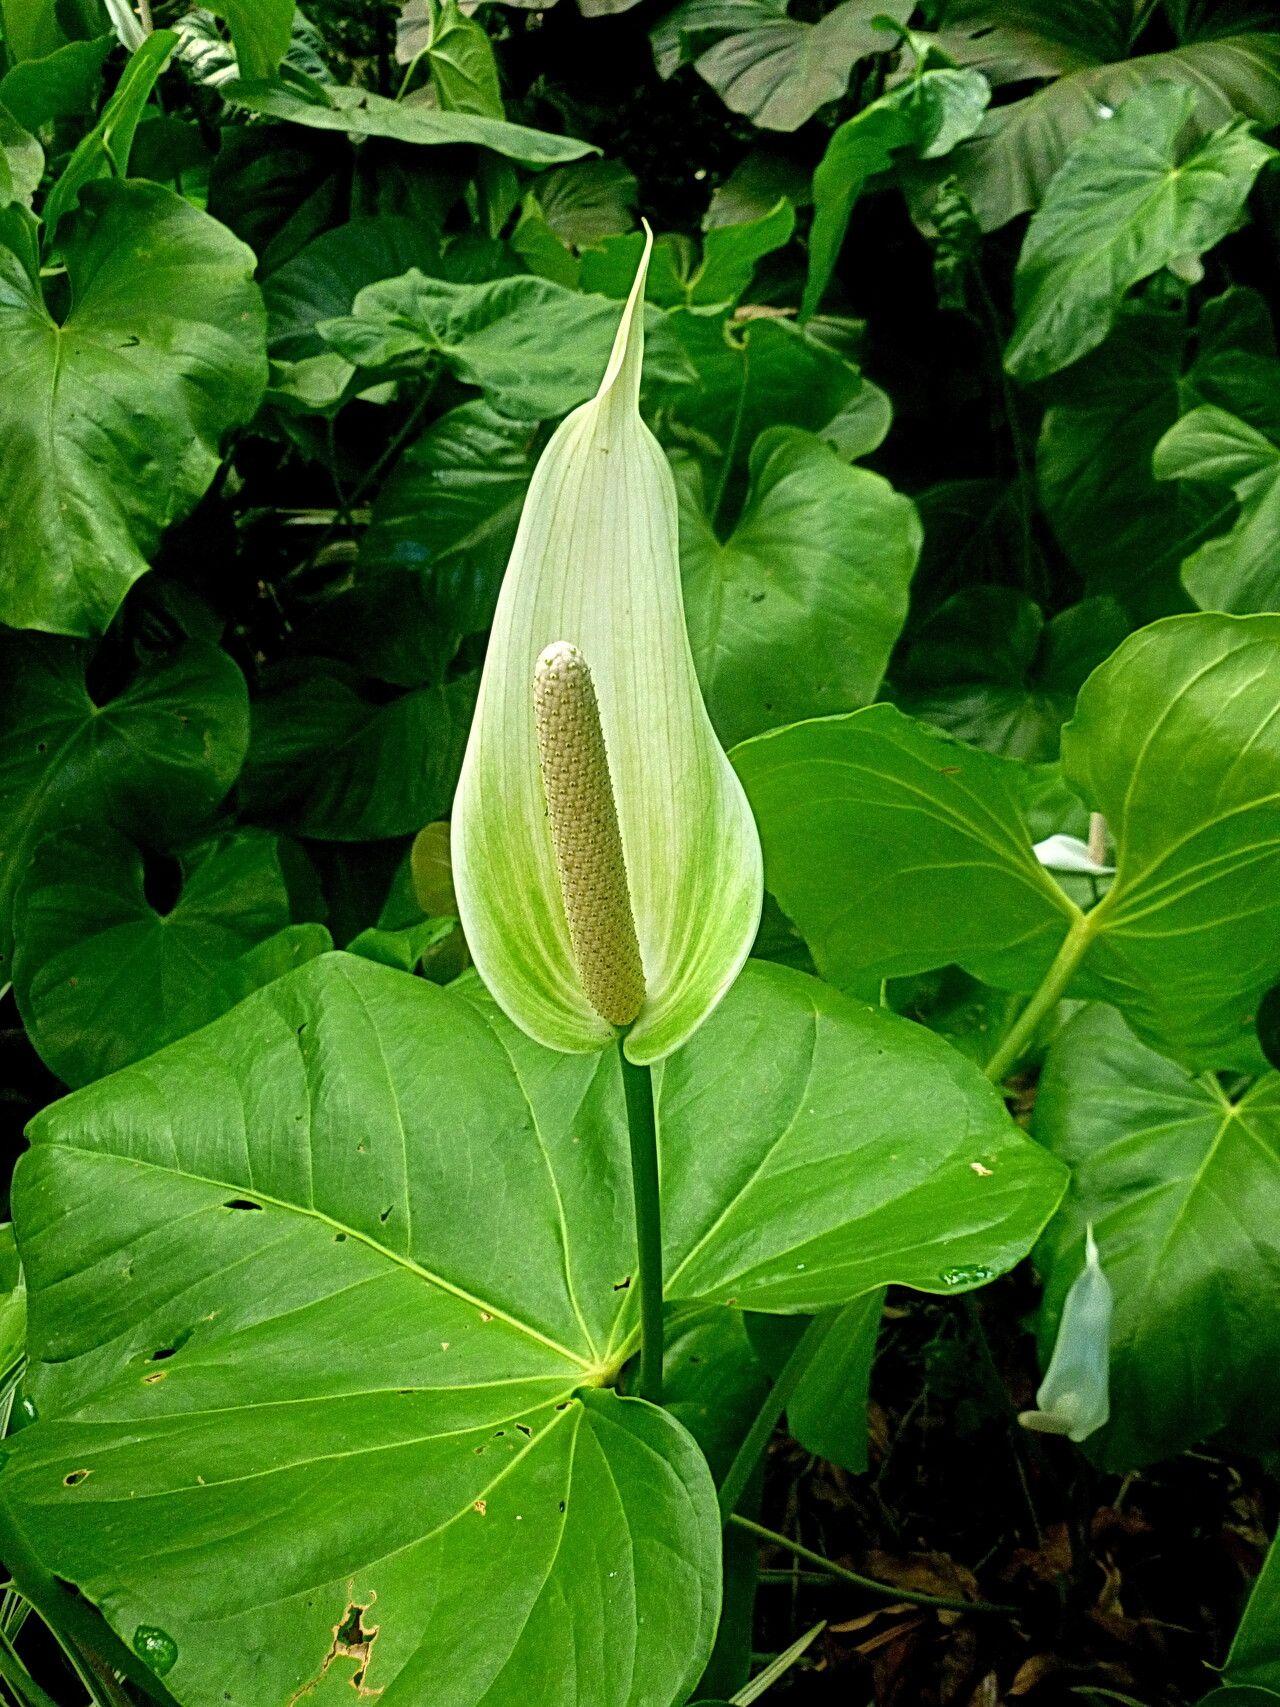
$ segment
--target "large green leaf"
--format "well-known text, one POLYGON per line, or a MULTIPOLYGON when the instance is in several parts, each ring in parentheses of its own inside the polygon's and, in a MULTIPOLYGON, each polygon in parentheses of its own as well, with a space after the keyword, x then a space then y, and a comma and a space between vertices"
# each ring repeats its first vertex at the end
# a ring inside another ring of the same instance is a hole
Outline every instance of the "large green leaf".
POLYGON ((806 716, 850 708, 873 700, 907 611, 908 588, 920 546, 920 526, 913 504, 878 475, 848 465, 815 435, 779 427, 761 435, 751 452, 751 491, 733 531, 722 543, 706 510, 700 473, 689 463, 681 465, 681 551, 686 618, 702 689, 717 732, 725 745, 806 716))
POLYGON ((31 860, 16 893, 13 980, 20 1013, 32 1043, 50 1069, 69 1085, 82 1085, 146 1055, 207 1023, 258 987, 332 946, 327 931, 320 925, 290 926, 289 896, 275 837, 254 831, 234 832, 197 846, 182 856, 182 890, 169 908, 159 911, 146 896, 143 860, 132 842, 104 828, 79 828, 45 839, 31 860))
POLYGON ((1253 136, 1251 123, 1236 118, 1187 151, 1181 143, 1196 102, 1189 89, 1160 82, 1124 101, 1112 118, 1099 122, 1072 147, 1028 226, 1015 276, 1016 323, 1005 353, 1005 369, 1025 381, 1038 380, 1076 360, 1103 341, 1129 288, 1171 262, 1185 273, 1236 224, 1257 174, 1275 152, 1253 136))
POLYGON ((985 981, 1013 989, 1033 987, 1052 959, 1072 918, 1072 905, 1036 860, 1025 819, 1027 773, 1016 763, 964 745, 884 704, 846 715, 812 720, 747 741, 732 753, 755 812, 765 852, 766 885, 801 931, 823 976, 845 988, 863 988, 867 979, 904 975, 955 962, 985 981))
MULTIPOLYGON (((1227 1658, 1225 1674, 1230 1684, 1243 1693, 1250 1690, 1273 1691, 1280 1697, 1280 1542, 1273 1543, 1253 1588, 1227 1658)), ((1253 1702, 1242 1702, 1240 1707, 1253 1707, 1253 1702)))
POLYGON ((92 650, 81 644, 42 637, 9 637, 2 646, 3 712, 0 716, 0 810, 5 824, 6 856, 0 870, 0 952, 8 953, 13 890, 40 835, 80 822, 114 827, 151 845, 168 846, 207 820, 238 775, 249 742, 248 698, 243 676, 228 655, 216 646, 193 640, 170 658, 148 661, 114 697, 100 704, 90 697, 85 674, 92 650))
POLYGON ((218 223, 159 184, 140 182, 88 184, 79 213, 64 226, 63 248, 72 307, 56 320, 20 257, 0 247, 0 432, 6 440, 0 499, 8 520, 0 565, 0 617, 11 625, 86 636, 106 627, 131 584, 144 572, 163 529, 189 511, 217 472, 224 435, 254 414, 266 382, 265 320, 251 252, 218 223))
POLYGON ((591 144, 472 113, 448 112, 416 103, 406 105, 358 87, 309 85, 307 95, 279 83, 245 79, 225 84, 220 92, 228 102, 270 118, 322 130, 343 132, 355 138, 378 137, 411 144, 440 146, 471 144, 530 166, 559 164, 598 152, 591 144))
MULTIPOLYGON (((1039 204, 1047 186, 1075 143, 1098 123, 1100 108, 1114 109, 1135 92, 1159 82, 1178 84, 1194 96, 1190 133, 1199 139, 1242 115, 1268 129, 1280 121, 1280 33, 1260 30, 1185 43, 1168 51, 1097 64, 1101 53, 1124 53, 1123 40, 1108 42, 1082 33, 1064 55, 1058 47, 1056 64, 1041 55, 1038 76, 1066 73, 1023 99, 991 108, 978 134, 958 148, 944 168, 957 176, 984 229, 992 230, 1039 204)), ((998 26, 1009 13, 1003 0, 985 5, 986 23, 998 26)), ((1036 7, 1048 25, 1065 14, 1055 0, 1036 7)), ((990 30, 982 30, 979 43, 990 40, 990 30)))
POLYGON ((1270 1446, 1280 1383, 1280 1074, 1270 1073, 1232 1101, 1210 1076, 1195 1078, 1139 1043, 1117 1013, 1092 1005, 1071 1021, 1051 1049, 1035 1105, 1035 1135, 1072 1168, 1072 1187, 1036 1257, 1047 1286, 1040 1337, 1047 1357, 1064 1297, 1081 1264, 1086 1224, 1091 1224, 1116 1303, 1111 1345, 1111 1421, 1092 1443, 1109 1468, 1127 1468, 1170 1456, 1225 1427, 1242 1444, 1270 1446))
POLYGON ((1261 1067, 1254 1022, 1258 1002, 1280 973, 1280 616, 1231 617, 1203 613, 1163 620, 1132 636, 1086 683, 1063 737, 1063 772, 1083 802, 1104 814, 1117 846, 1115 883, 1091 920, 1094 932, 1080 991, 1117 1003, 1141 1037, 1192 1067, 1261 1067))
MULTIPOLYGON (((15 1182, 20 1244, 32 1298, 30 1396, 40 1418, 8 1443, 0 1500, 48 1568, 83 1588, 126 1639, 172 1657, 168 1686, 191 1707, 233 1699, 280 1707, 310 1683, 335 1695, 358 1676, 385 1703, 499 1707, 536 1697, 542 1707, 650 1707, 683 1701, 709 1651, 717 1607, 719 1524, 706 1465, 675 1421, 607 1390, 637 1342, 630 1188, 618 1055, 567 1056, 539 1049, 476 988, 473 1000, 348 956, 327 956, 263 990, 214 1025, 44 1113, 15 1182)), ((1063 1169, 1016 1130, 990 1086, 938 1038, 791 972, 751 967, 689 1046, 666 1062, 659 1082, 668 1295, 784 1311, 824 1308, 895 1280, 946 1293, 973 1287, 1019 1258, 1061 1196, 1063 1169)))
POLYGON ((1224 489, 1188 482, 1172 490, 1155 479, 1151 465, 1156 444, 1182 413, 1202 402, 1213 402, 1247 416, 1256 427, 1265 425, 1265 397, 1275 395, 1274 347, 1265 303, 1253 291, 1234 289, 1204 305, 1192 334, 1180 314, 1127 308, 1102 347, 1052 380, 1036 458, 1041 500, 1059 541, 1091 591, 1113 595, 1140 621, 1187 608, 1178 568, 1204 537, 1220 529, 1234 505, 1224 489))
POLYGON ((1007 587, 978 585, 954 594, 918 629, 902 662, 895 665, 893 701, 902 709, 978 747, 1012 758, 1045 762, 1057 757, 1061 726, 1071 714, 1076 694, 1086 677, 1128 633, 1128 624, 1119 606, 1109 599, 1089 599, 1060 612, 1047 622, 1035 602, 1007 587))
POLYGON ((243 783, 245 810, 252 816, 321 840, 362 841, 411 834, 446 811, 456 783, 477 689, 474 676, 425 687, 391 698, 366 699, 354 674, 337 665, 308 664, 284 667, 269 679, 265 693, 254 701, 252 738, 243 783))
POLYGON ((42 58, 25 60, 11 67, 0 80, 0 101, 27 129, 36 130, 55 119, 81 117, 96 110, 104 61, 115 43, 109 34, 95 40, 68 43, 42 58))
POLYGON ((1258 1067, 1262 1062, 1253 1024, 1258 1002, 1280 975, 1280 618, 1197 615, 1165 619, 1131 637, 1086 682, 1063 734, 1063 773, 1084 806, 1104 813, 1117 847, 1117 876, 1101 904, 1085 917, 1037 864, 1027 823, 1032 773, 940 735, 887 706, 798 724, 742 744, 733 755, 760 825, 768 886, 802 933, 822 974, 843 987, 954 963, 999 988, 1033 989, 1062 949, 1071 993, 1117 1004, 1143 1039, 1192 1067, 1258 1067))
POLYGON ((1200 545, 1183 563, 1183 581, 1196 604, 1203 608, 1243 614, 1280 610, 1280 446, 1246 422, 1216 406, 1208 405, 1191 410, 1156 445, 1153 466, 1157 479, 1188 479, 1229 488, 1241 505, 1232 528, 1200 545))
MULTIPOLYGON (((521 420, 556 418, 596 392, 618 325, 618 305, 603 296, 582 295, 542 278, 519 276, 475 284, 452 283, 415 270, 359 291, 351 315, 319 323, 320 336, 354 366, 377 370, 413 371, 439 362, 465 383, 481 388, 494 409, 521 420)), ((650 311, 658 336, 647 371, 651 379, 678 383, 688 377, 686 364, 655 311, 650 311)))
POLYGON ((874 101, 835 130, 813 177, 814 220, 810 235, 809 264, 802 307, 804 318, 815 312, 835 268, 854 205, 870 177, 890 169, 901 150, 909 150, 922 160, 944 156, 977 128, 989 98, 989 85, 976 71, 946 68, 931 70, 874 101))
POLYGON ((867 56, 895 46, 894 24, 904 24, 912 9, 909 0, 844 0, 814 23, 789 17, 786 0, 684 0, 652 33, 656 64, 665 77, 693 55, 697 44, 711 37, 713 42, 693 59, 694 67, 733 111, 744 114, 760 127, 788 132, 799 128, 825 104, 845 95, 854 64, 867 56))

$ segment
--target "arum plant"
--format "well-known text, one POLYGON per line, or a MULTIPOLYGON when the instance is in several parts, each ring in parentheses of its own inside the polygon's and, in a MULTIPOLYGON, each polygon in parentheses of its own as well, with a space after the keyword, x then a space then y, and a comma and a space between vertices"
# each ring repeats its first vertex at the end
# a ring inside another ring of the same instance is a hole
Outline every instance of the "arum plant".
POLYGON ((598 394, 561 423, 535 469, 497 607, 453 813, 452 847, 459 912, 478 971, 508 1017, 541 1044, 568 1053, 619 1047, 631 1134, 642 1326, 641 1391, 657 1399, 661 1382, 661 1238, 651 1068, 689 1039, 730 987, 754 940, 763 896, 761 847, 745 795, 714 734, 699 688, 685 625, 679 569, 676 490, 670 467, 638 411, 644 339, 644 287, 653 235, 646 231, 646 244, 598 394))

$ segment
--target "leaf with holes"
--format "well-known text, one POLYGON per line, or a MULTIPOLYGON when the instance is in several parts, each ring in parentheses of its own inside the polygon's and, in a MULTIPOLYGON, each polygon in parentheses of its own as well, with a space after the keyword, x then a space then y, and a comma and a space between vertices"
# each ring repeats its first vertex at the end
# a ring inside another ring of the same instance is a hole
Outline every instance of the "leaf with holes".
POLYGON ((1046 1284, 1040 1339, 1047 1358, 1065 1295, 1081 1264, 1086 1224, 1091 1224, 1116 1302, 1111 1344, 1111 1420, 1090 1445, 1110 1468, 1127 1468, 1174 1455, 1222 1428, 1238 1443, 1263 1448, 1271 1441, 1280 1387, 1280 1074, 1270 1073, 1233 1098, 1141 1045, 1116 1012, 1096 1005, 1074 1018, 1050 1050, 1035 1109, 1035 1134, 1072 1169, 1071 1193, 1036 1256, 1046 1284))
MULTIPOLYGON (((255 995, 211 1027, 80 1093, 37 1119, 14 1193, 31 1301, 31 1397, 40 1419, 15 1436, 0 1481, 4 1511, 53 1572, 81 1586, 128 1641, 160 1629, 177 1653, 167 1684, 190 1707, 237 1699, 278 1707, 331 1677, 377 1693, 384 1706, 505 1707, 534 1693, 540 1707, 577 1707, 583 1654, 590 1654, 592 1707, 683 1702, 709 1652, 719 1601, 719 1519, 706 1463, 675 1420, 609 1389, 637 1343, 629 1150, 617 1053, 573 1057, 541 1049, 504 1018, 475 982, 469 998, 350 956, 326 956, 255 995)), ((823 1309, 895 1280, 947 1293, 974 1286, 1017 1260, 1042 1228, 1063 1190, 1062 1167, 1016 1131, 994 1091, 940 1039, 792 972, 751 967, 688 1048, 667 1060, 659 1085, 668 1296, 784 1312, 823 1309)))

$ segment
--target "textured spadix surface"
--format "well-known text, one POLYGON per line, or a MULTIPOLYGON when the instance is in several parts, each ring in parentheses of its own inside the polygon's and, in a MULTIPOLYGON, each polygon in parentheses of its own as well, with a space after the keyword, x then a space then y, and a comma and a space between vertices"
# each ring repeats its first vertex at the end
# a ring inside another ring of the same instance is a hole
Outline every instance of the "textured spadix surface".
POLYGON ((681 596, 675 487, 666 459, 638 413, 647 247, 599 393, 562 422, 535 470, 497 609, 453 817, 453 858, 459 907, 476 964, 497 1001, 526 1032, 556 1050, 592 1051, 611 1041, 613 1030, 588 1001, 574 959, 549 828, 534 725, 533 675, 540 651, 555 640, 576 645, 588 664, 596 688, 645 980, 646 997, 626 1047, 636 1062, 660 1060, 686 1040, 732 983, 754 938, 762 891, 760 845, 745 797, 715 737, 701 697, 687 636, 681 596))

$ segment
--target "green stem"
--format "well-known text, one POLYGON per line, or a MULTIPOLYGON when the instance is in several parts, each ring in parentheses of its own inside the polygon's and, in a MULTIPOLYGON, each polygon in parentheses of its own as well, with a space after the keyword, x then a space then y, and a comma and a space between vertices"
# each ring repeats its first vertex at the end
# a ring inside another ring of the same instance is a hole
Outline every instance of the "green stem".
POLYGON ((1008 1604, 934 1596, 920 1591, 878 1581, 839 1565, 788 1537, 735 1513, 729 1520, 734 1526, 754 1535, 757 1539, 785 1550, 817 1567, 825 1574, 886 1598, 946 1610, 1006 1615, 1015 1615, 1019 1609, 1008 1604))
POLYGON ((710 510, 713 531, 718 527, 743 427, 749 379, 750 349, 744 338, 741 348, 743 365, 739 394, 727 447, 724 456, 715 495, 710 510))
POLYGON ((30 1707, 58 1707, 52 1698, 37 1684, 19 1658, 6 1637, 0 1634, 0 1676, 13 1692, 18 1700, 30 1707))
POLYGON ((663 1264, 659 1177, 655 1115, 651 1069, 630 1063, 620 1039, 619 1048, 628 1121, 637 1244, 641 1340, 638 1395, 655 1404, 661 1404, 663 1381, 663 1264))
POLYGON ((800 1338, 773 1384, 734 1459, 719 1490, 719 1500, 722 1522, 728 1522, 736 1509, 753 1471, 765 1452, 776 1428, 802 1378, 824 1343, 838 1314, 833 1311, 815 1317, 800 1338))
POLYGON ((1010 1026, 986 1065, 986 1077, 994 1083, 1000 1083, 1018 1062, 1044 1019, 1060 999, 1092 942, 1101 908, 1088 914, 1078 913, 1042 982, 1010 1026))

